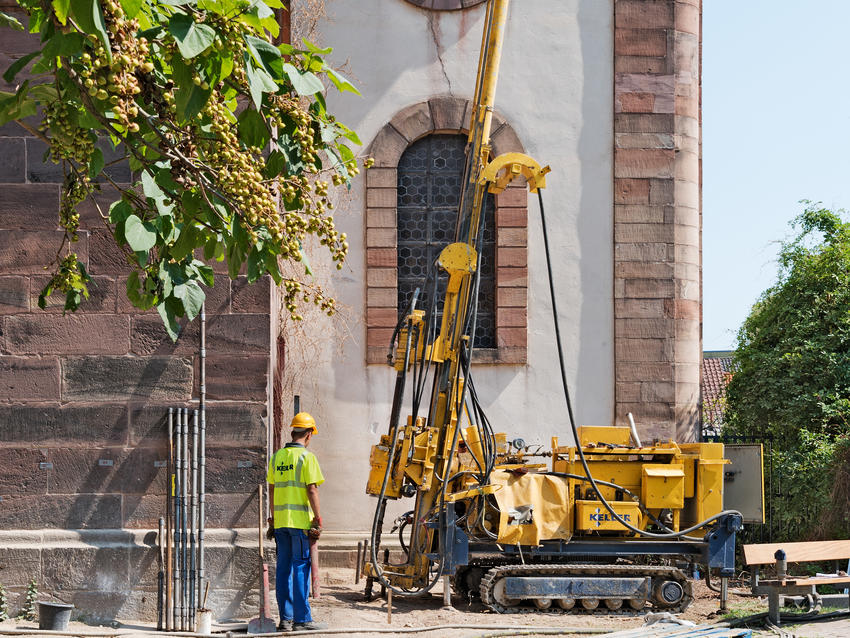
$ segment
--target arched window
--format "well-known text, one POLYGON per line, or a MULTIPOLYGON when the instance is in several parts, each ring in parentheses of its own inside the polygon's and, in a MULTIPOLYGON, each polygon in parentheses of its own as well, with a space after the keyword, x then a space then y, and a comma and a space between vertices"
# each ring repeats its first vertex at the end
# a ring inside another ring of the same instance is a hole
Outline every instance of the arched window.
MULTIPOLYGON (((464 165, 464 152, 467 136, 457 134, 431 134, 411 144, 402 155, 398 165, 397 181, 398 311, 402 312, 407 308, 415 287, 421 287, 418 308, 427 308, 433 290, 432 285, 422 286, 441 250, 454 240, 456 223, 464 165)), ((488 194, 485 201, 483 241, 479 258, 481 268, 475 341, 475 348, 496 348, 495 297, 495 203, 493 195, 488 194)), ((444 273, 439 273, 436 304, 438 323, 441 318, 447 277, 444 273)))
MULTIPOLYGON (((441 247, 453 241, 457 204, 460 191, 461 165, 472 105, 465 99, 438 95, 424 102, 409 105, 394 115, 377 133, 368 150, 376 162, 366 175, 365 210, 365 305, 366 361, 370 364, 386 364, 387 349, 400 313, 415 286, 421 283, 441 247)), ((473 363, 526 364, 528 320, 527 309, 527 198, 525 185, 516 183, 488 200, 486 210, 486 247, 482 258, 482 292, 479 296, 479 318, 473 363)), ((492 157, 508 152, 524 152, 522 144, 510 124, 495 111, 491 136, 492 157)), ((441 301, 444 297, 444 288, 436 296, 441 301)))

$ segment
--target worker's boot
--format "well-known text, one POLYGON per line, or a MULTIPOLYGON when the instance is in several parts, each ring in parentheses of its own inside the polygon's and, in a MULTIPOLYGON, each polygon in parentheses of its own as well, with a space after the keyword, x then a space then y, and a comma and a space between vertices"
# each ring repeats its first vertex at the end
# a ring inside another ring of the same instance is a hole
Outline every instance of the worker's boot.
POLYGON ((289 632, 293 630, 293 619, 281 619, 277 626, 277 631, 282 632, 289 632))
POLYGON ((321 623, 313 621, 301 623, 294 623, 293 628, 294 631, 306 631, 313 630, 318 631, 327 629, 328 625, 325 623, 321 623))

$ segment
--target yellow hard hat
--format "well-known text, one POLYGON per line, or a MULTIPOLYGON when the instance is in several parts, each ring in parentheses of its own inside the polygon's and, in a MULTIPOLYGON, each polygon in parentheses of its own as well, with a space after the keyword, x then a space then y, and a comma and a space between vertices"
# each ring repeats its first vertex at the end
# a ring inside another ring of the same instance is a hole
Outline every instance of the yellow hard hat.
POLYGON ((312 429, 313 435, 318 432, 315 420, 308 412, 300 412, 295 415, 290 425, 291 428, 312 429))

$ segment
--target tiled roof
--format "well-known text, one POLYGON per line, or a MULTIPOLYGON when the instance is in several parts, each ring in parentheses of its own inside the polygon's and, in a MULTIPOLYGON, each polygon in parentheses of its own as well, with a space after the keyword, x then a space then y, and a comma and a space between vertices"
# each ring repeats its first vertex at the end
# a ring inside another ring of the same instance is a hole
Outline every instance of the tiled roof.
POLYGON ((701 385, 703 408, 704 428, 714 429, 710 426, 718 425, 723 422, 724 400, 727 385, 732 375, 732 368, 733 360, 731 352, 704 353, 702 364, 702 378, 701 385))

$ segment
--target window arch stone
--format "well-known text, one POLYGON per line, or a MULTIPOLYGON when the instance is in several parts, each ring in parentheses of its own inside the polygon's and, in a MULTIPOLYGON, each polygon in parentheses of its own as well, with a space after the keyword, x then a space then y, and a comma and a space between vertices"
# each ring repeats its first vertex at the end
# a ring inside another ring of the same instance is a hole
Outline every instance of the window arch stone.
POLYGON ((440 11, 449 11, 469 8, 485 2, 487 0, 407 0, 409 3, 421 8, 440 11))
MULTIPOLYGON (((399 112, 378 133, 368 149, 376 164, 366 174, 366 209, 365 222, 366 252, 366 311, 367 363, 385 363, 388 345, 397 319, 397 166, 402 154, 410 144, 427 135, 435 133, 468 133, 468 123, 472 110, 470 100, 441 96, 409 106, 399 112)), ((496 197, 496 348, 479 349, 474 352, 475 361, 485 363, 524 364, 527 360, 527 193, 525 185, 514 183, 496 197)), ((491 141, 494 156, 507 152, 524 152, 524 148, 512 127, 498 114, 494 112, 491 141)))

